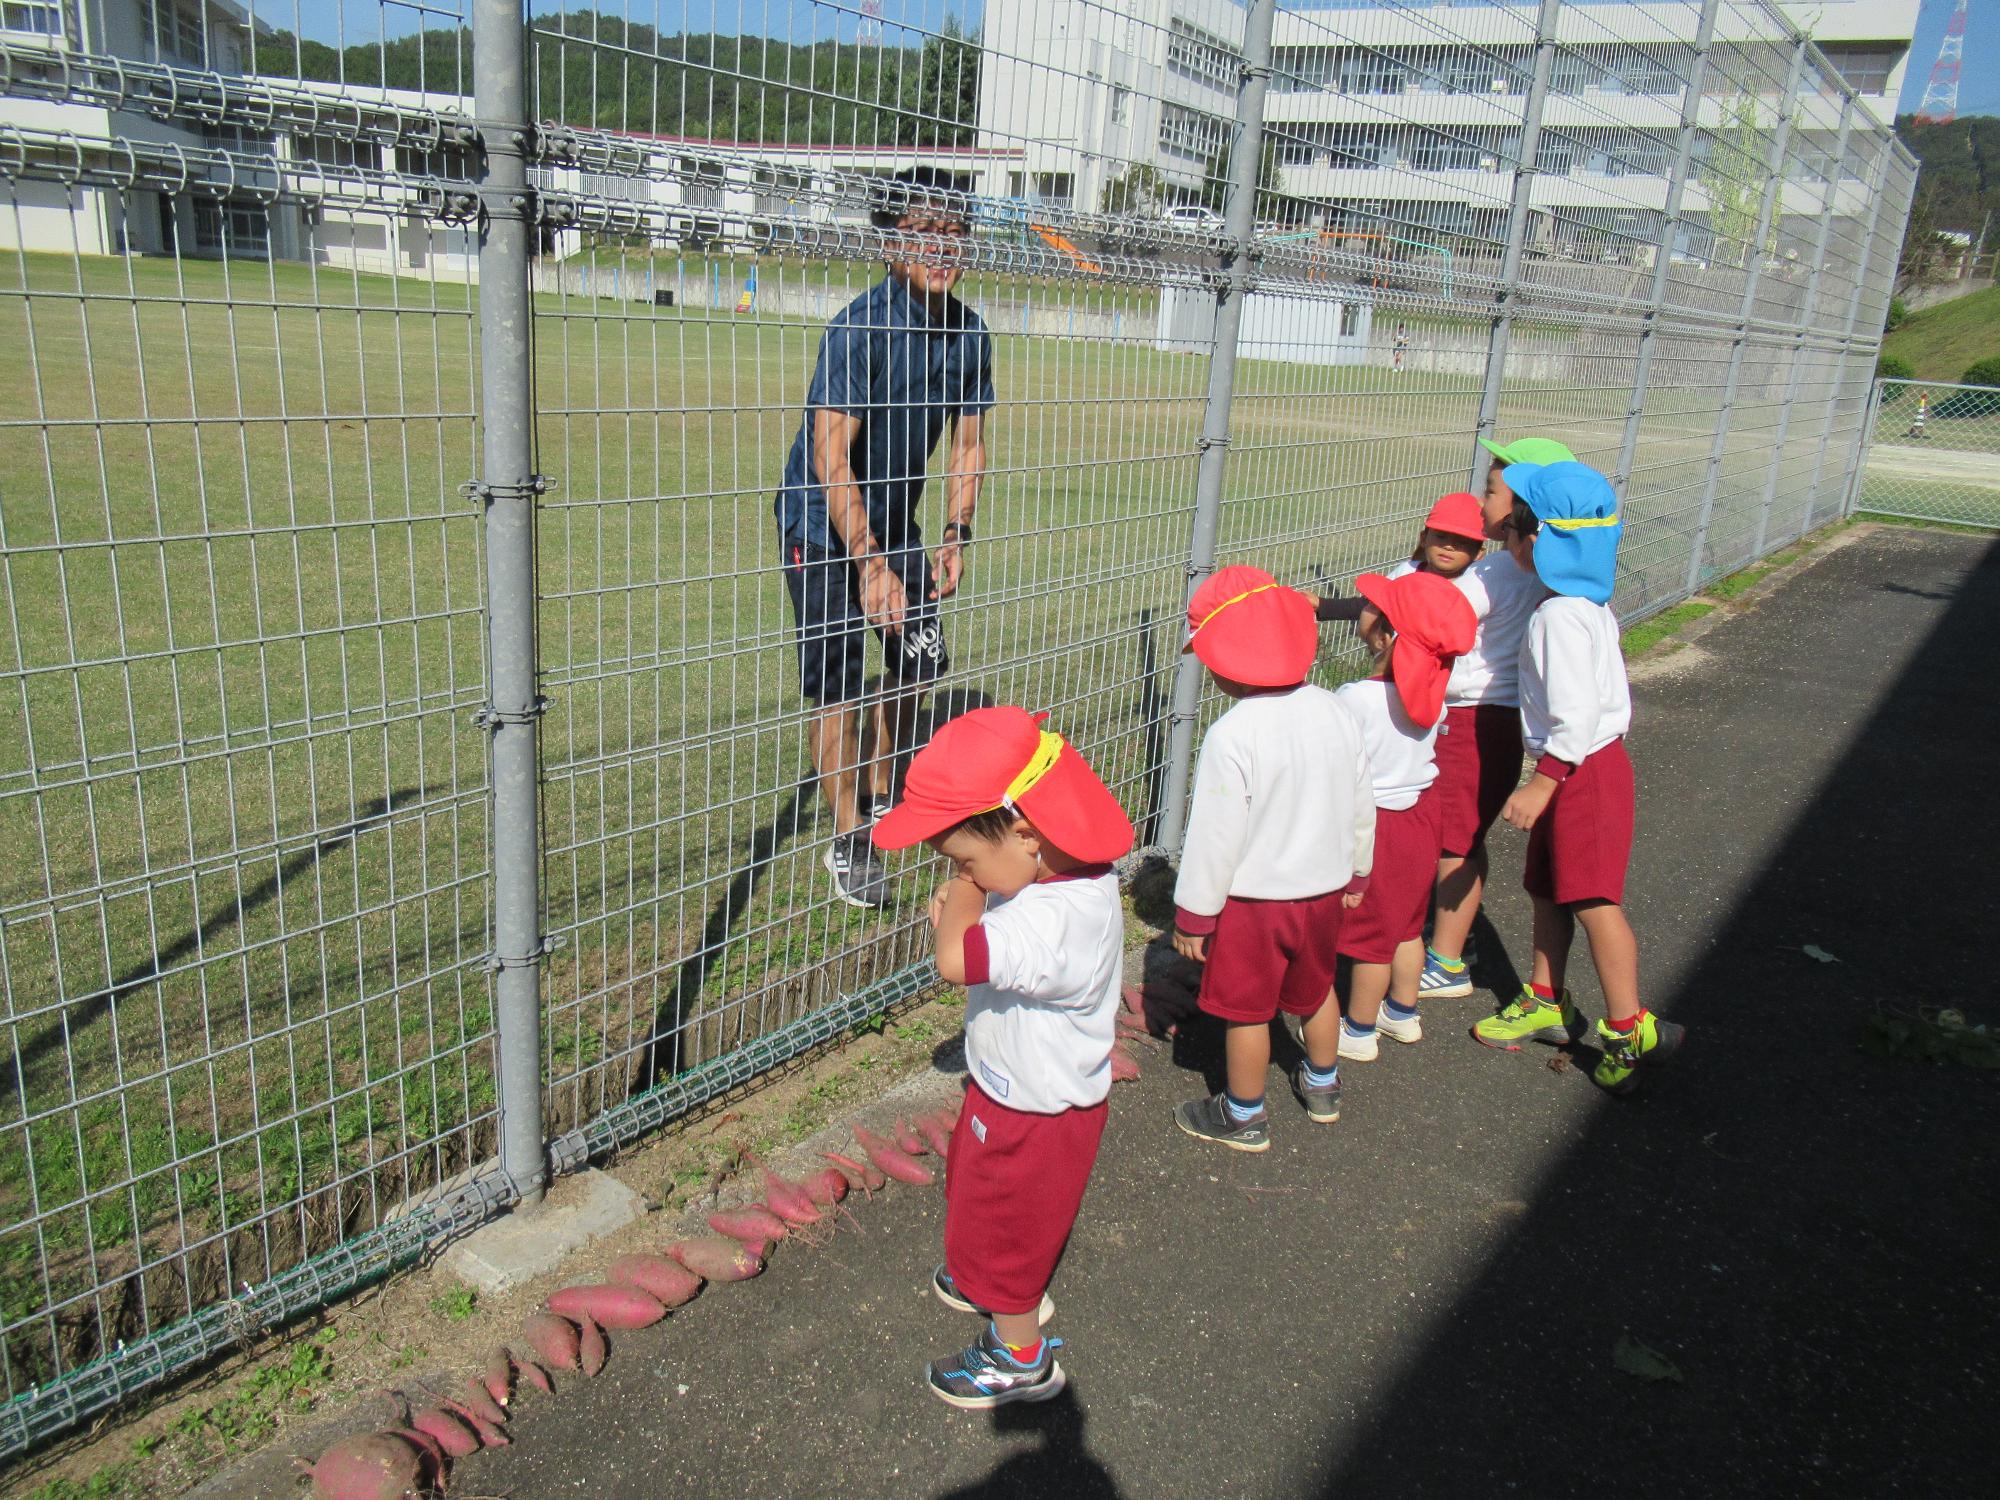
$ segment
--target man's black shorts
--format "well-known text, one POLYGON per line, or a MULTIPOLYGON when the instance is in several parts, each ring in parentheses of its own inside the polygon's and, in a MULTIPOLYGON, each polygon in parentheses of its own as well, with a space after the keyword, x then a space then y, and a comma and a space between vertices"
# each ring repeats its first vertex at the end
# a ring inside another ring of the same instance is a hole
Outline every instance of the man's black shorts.
POLYGON ((785 576, 795 618, 802 693, 808 699, 821 704, 845 703, 862 697, 866 672, 867 638, 872 631, 882 642, 884 672, 904 685, 926 685, 939 679, 949 667, 932 569, 919 538, 904 548, 883 553, 905 587, 907 600, 901 633, 887 633, 868 624, 861 600, 859 571, 847 556, 785 539, 785 576))

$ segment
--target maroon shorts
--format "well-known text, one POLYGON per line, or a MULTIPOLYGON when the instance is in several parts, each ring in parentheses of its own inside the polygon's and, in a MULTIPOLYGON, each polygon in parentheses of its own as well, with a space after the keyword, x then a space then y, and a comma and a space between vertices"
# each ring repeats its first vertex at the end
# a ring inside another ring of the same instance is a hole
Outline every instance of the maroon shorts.
POLYGON ((1297 900, 1227 899, 1209 941, 1198 1001, 1200 1010, 1229 1022, 1251 1024, 1270 1021, 1279 1009, 1293 1015, 1312 1016, 1328 997, 1337 965, 1337 947, 1344 914, 1341 891, 1297 900))
POLYGON ((1564 779, 1532 830, 1526 855, 1523 885, 1531 896, 1564 904, 1598 900, 1622 904, 1624 885, 1634 838, 1635 814, 1635 778, 1622 738, 1587 757, 1564 779))
POLYGON ((996 1102, 975 1083, 970 1084, 947 1151, 945 1265, 965 1298, 994 1313, 1017 1314, 1036 1310, 1065 1249, 1093 1167, 1108 1114, 1105 1102, 1052 1115, 1019 1111, 996 1102))
POLYGON ((1506 801, 1520 783, 1523 753, 1519 708, 1513 706, 1481 705, 1448 708, 1444 728, 1435 743, 1441 850, 1445 855, 1468 856, 1479 849, 1506 801))
POLYGON ((1409 809, 1377 811, 1373 870, 1362 903, 1345 913, 1337 944, 1339 954, 1359 962, 1375 964, 1389 963, 1398 945, 1421 936, 1435 879, 1440 846, 1440 800, 1434 782, 1409 809))

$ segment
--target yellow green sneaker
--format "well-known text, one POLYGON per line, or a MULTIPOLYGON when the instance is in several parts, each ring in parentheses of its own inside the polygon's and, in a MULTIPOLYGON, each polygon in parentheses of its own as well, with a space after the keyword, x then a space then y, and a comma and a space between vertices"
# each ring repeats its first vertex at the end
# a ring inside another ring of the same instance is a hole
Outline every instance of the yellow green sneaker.
POLYGON ((1483 1045, 1504 1050, 1518 1050, 1529 1041, 1559 1046, 1573 1042, 1585 1030, 1585 1024, 1566 989, 1555 1003, 1540 999, 1524 984, 1521 995, 1496 1014, 1480 1020, 1470 1029, 1474 1038, 1483 1045))
POLYGON ((1685 1037, 1685 1028, 1677 1023, 1662 1021, 1646 1010, 1632 1031, 1623 1033, 1613 1030, 1606 1021, 1599 1021, 1595 1030, 1604 1054, 1592 1072, 1593 1081, 1613 1094, 1627 1094, 1640 1086, 1640 1067, 1656 1067, 1671 1061, 1685 1037))

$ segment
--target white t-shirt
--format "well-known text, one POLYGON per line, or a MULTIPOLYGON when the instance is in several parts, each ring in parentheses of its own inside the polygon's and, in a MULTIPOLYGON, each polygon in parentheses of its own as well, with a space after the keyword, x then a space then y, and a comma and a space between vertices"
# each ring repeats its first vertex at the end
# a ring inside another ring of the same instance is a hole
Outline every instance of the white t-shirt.
MULTIPOLYGON (((1472 649, 1455 659, 1446 687, 1446 708, 1485 705, 1515 706, 1521 701, 1518 677, 1521 646, 1530 616, 1548 593, 1537 576, 1521 568, 1504 550, 1485 553, 1452 582, 1472 605, 1479 622, 1472 649)), ((1392 578, 1416 571, 1416 562, 1407 559, 1386 574, 1392 578)))
POLYGON ((1629 732, 1631 720, 1631 701, 1615 615, 1609 607, 1575 596, 1552 596, 1533 613, 1521 652, 1520 681, 1524 744, 1532 757, 1548 754, 1574 765, 1629 732))
POLYGON ((1123 966, 1124 918, 1116 875, 1109 874, 1037 882, 1010 898, 989 895, 981 923, 987 954, 986 980, 969 986, 965 1020, 967 1065, 972 1078, 995 1100, 1019 1111, 1048 1114, 1097 1104, 1107 1097, 1123 966))
POLYGON ((1435 746, 1441 720, 1426 730, 1418 727, 1408 714, 1394 686, 1386 680, 1373 678, 1344 685, 1335 691, 1336 700, 1356 721, 1372 772, 1373 800, 1379 810, 1405 810, 1413 805, 1436 777, 1435 746))
POLYGON ((1369 762, 1357 724, 1332 693, 1309 683, 1285 692, 1254 695, 1239 701, 1211 726, 1201 746, 1176 890, 1176 905, 1195 916, 1216 916, 1229 896, 1273 900, 1310 898, 1345 888, 1354 877, 1372 871, 1375 811, 1369 762))

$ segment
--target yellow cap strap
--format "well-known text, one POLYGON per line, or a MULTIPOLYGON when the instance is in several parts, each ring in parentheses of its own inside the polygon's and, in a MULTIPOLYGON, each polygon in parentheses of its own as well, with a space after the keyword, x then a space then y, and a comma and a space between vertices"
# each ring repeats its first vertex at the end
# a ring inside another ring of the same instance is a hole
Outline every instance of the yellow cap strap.
POLYGON ((1193 627, 1190 634, 1196 634, 1224 610, 1249 598, 1258 593, 1281 587, 1276 581, 1256 587, 1227 599, 1213 608, 1199 621, 1193 627))
POLYGON ((1019 798, 1032 789, 1054 766, 1059 758, 1065 742, 1059 734, 1043 730, 1036 750, 1026 766, 1013 778, 996 807, 1014 808, 1019 798))
POLYGON ((1569 531, 1578 529, 1614 526, 1620 524, 1620 514, 1614 511, 1610 516, 1599 518, 1545 518, 1543 524, 1562 531, 1569 531))

